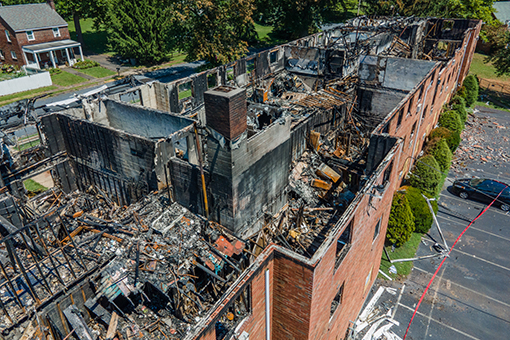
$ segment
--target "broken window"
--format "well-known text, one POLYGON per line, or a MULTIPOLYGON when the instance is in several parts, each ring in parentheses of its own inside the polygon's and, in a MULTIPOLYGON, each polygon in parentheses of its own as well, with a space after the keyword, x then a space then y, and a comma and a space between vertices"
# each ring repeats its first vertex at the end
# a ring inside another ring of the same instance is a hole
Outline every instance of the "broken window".
POLYGON ((217 78, 216 73, 211 74, 207 75, 207 81, 208 89, 213 88, 217 86, 217 78))
POLYGON ((390 125, 391 121, 387 123, 384 127, 382 131, 382 133, 389 133, 390 127, 390 125))
POLYGON ((383 174, 383 180, 382 184, 385 185, 390 182, 388 181, 390 180, 393 167, 393 160, 385 170, 383 174))
POLYGON ((233 66, 229 67, 228 67, 226 71, 227 77, 227 81, 235 80, 234 79, 234 70, 233 66))
POLYGON ((334 313, 342 303, 343 298, 343 294, 345 282, 340 286, 340 287, 336 295, 331 304, 330 313, 330 317, 332 317, 334 313))
POLYGON ((270 64, 272 64, 276 62, 277 60, 277 55, 278 51, 274 51, 269 54, 270 64))
POLYGON ((447 20, 443 21, 442 29, 443 33, 444 31, 448 31, 452 29, 454 25, 454 21, 452 20, 447 20))
POLYGON ((413 107, 414 103, 414 97, 415 96, 411 97, 411 100, 410 98, 408 109, 407 116, 411 115, 411 111, 413 107))
POLYGON ((404 113, 404 108, 403 108, 399 111, 398 116, 396 129, 398 129, 400 126, 401 125, 404 113))
POLYGON ((336 251, 335 270, 337 269, 345 257, 350 248, 351 244, 351 238, 353 223, 353 219, 345 229, 337 241, 336 246, 336 251))
POLYGON ((409 143, 410 147, 413 141, 413 138, 415 133, 416 127, 416 122, 415 122, 412 127, 411 133, 410 136, 410 145, 409 143))
POLYGON ((423 86, 425 85, 421 86, 419 93, 418 100, 419 101, 421 100, 423 95, 424 89, 425 86, 423 86))
POLYGON ((255 68, 255 58, 251 58, 253 59, 246 60, 246 71, 249 75, 255 68))
POLYGON ((216 340, 231 339, 237 327, 246 317, 250 315, 251 311, 251 285, 248 285, 234 301, 222 314, 217 321, 215 326, 216 332, 216 340))
POLYGON ((382 217, 380 217, 375 227, 373 239, 374 240, 376 239, 380 232, 380 228, 382 217))
POLYGON ((178 88, 179 96, 179 100, 182 100, 188 98, 192 96, 192 82, 191 81, 181 84, 179 84, 178 88))

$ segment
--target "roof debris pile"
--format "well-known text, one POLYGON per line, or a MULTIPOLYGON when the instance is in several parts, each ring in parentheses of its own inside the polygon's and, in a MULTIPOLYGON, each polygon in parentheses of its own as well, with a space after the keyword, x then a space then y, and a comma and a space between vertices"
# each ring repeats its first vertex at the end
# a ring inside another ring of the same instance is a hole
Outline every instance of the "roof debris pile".
MULTIPOLYGON (((92 188, 86 193, 73 193, 68 195, 52 190, 36 197, 38 218, 19 229, 2 218, 2 224, 9 230, 1 230, 4 237, 0 249, 0 266, 4 282, 0 283, 1 309, 0 326, 5 333, 24 321, 32 334, 59 334, 56 338, 65 338, 72 330, 79 339, 107 338, 113 326, 113 334, 126 338, 178 339, 184 337, 191 328, 219 299, 247 266, 249 261, 243 252, 245 244, 216 224, 210 223, 176 203, 169 205, 168 198, 161 194, 150 194, 144 199, 130 206, 118 207, 96 188, 92 188), (83 278, 92 289, 85 290, 80 302, 87 308, 77 309, 79 302, 75 301, 67 308, 61 308, 62 313, 53 313, 45 307, 59 292, 71 290, 83 278)), ((221 326, 228 330, 235 325, 235 321, 249 310, 245 298, 232 306, 232 315, 227 315, 221 326)))
POLYGON ((345 133, 340 136, 333 133, 333 140, 323 137, 319 133, 311 132, 309 142, 309 149, 295 162, 289 178, 289 204, 284 207, 281 212, 268 223, 264 229, 250 240, 261 247, 272 242, 282 245, 304 256, 311 258, 327 237, 330 232, 354 198, 365 179, 364 168, 368 139, 358 136, 352 137, 350 133, 345 133))
MULTIPOLYGON (((455 158, 453 161, 453 168, 456 173, 462 173, 463 169, 473 163, 483 164, 495 159, 499 162, 506 162, 510 161, 510 154, 505 152, 505 148, 500 145, 502 141, 508 143, 509 137, 506 132, 506 127, 498 123, 496 119, 492 119, 488 117, 480 115, 470 115, 466 123, 466 127, 461 136, 463 141, 455 154, 455 158)), ((497 166, 496 162, 493 166, 497 166)))

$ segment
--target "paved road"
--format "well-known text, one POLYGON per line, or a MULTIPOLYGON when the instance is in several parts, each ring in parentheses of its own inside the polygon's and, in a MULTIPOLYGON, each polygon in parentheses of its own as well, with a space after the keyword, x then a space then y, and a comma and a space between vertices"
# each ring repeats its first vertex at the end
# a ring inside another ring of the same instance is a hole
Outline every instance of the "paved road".
MULTIPOLYGON (((439 339, 457 340, 464 339, 510 339, 510 215, 495 207, 491 207, 483 216, 478 219, 462 237, 440 270, 419 309, 410 328, 407 340, 439 339)), ((468 159, 451 171, 439 199, 438 220, 445 237, 447 244, 451 247, 455 240, 471 221, 485 208, 486 204, 475 201, 461 199, 449 192, 448 188, 455 179, 475 176, 479 177, 494 178, 510 184, 510 164, 503 160, 493 156, 491 161, 482 162, 479 155, 468 159)), ((441 261, 440 257, 426 260, 415 261, 413 271, 405 282, 396 282, 378 281, 383 286, 391 286, 398 289, 397 295, 393 297, 386 295, 386 303, 397 309, 394 318, 401 324, 390 329, 402 338, 415 307, 426 286, 441 261)), ((477 115, 489 118, 489 123, 465 133, 462 146, 466 147, 475 143, 468 137, 473 135, 486 151, 486 146, 499 147, 510 153, 510 144, 502 141, 510 136, 510 129, 501 128, 496 130, 491 124, 510 127, 510 113, 494 110, 485 110, 477 115)), ((434 253, 432 245, 441 238, 433 226, 429 236, 425 236, 417 252, 418 256, 434 253)))

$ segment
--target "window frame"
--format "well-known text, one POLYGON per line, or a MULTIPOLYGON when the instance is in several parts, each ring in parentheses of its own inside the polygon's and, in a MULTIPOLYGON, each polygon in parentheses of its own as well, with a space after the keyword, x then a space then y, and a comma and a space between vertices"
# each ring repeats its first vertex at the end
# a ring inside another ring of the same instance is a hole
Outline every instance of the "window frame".
POLYGON ((11 37, 10 39, 10 34, 8 30, 5 30, 5 34, 8 42, 12 42, 11 37))
POLYGON ((334 317, 335 313, 342 307, 343 303, 343 299, 345 288, 345 280, 340 286, 337 291, 330 305, 330 320, 334 317), (335 301, 337 304, 333 310, 332 306, 335 301))
POLYGON ((10 53, 11 51, 11 59, 16 60, 18 60, 17 56, 15 52, 16 51, 11 50, 10 53))
POLYGON ((59 27, 56 27, 52 28, 52 29, 54 37, 61 37, 61 35, 59 27))
POLYGON ((376 239, 377 239, 380 234, 382 218, 382 215, 378 220, 375 227, 374 231, 373 242, 371 243, 374 243, 376 239))
POLYGON ((33 30, 28 30, 30 31, 25 31, 27 38, 28 41, 34 41, 35 39, 35 34, 33 30))
POLYGON ((335 245, 336 245, 335 252, 335 257, 334 272, 336 273, 337 269, 338 269, 345 258, 350 249, 352 242, 353 229, 354 221, 354 217, 347 225, 347 226, 338 237, 336 240, 335 245), (339 242, 345 232, 349 233, 347 242, 345 242, 345 243, 340 250, 338 248, 339 242))

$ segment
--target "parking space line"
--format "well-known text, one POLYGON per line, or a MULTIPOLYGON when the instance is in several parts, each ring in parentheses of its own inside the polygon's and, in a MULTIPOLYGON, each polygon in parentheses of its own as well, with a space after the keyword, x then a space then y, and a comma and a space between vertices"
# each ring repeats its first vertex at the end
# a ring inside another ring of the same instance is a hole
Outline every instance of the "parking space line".
MULTIPOLYGON (((452 330, 465 336, 471 339, 478 340, 482 340, 478 338, 477 338, 462 331, 453 327, 443 323, 438 320, 437 320, 433 318, 430 319, 440 325, 452 330)), ((414 312, 414 309, 405 305, 401 303, 399 303, 399 306, 403 306, 402 307, 411 311, 414 312)), ((416 314, 421 315, 419 316, 428 317, 422 313, 418 311, 416 314)))
MULTIPOLYGON (((455 285, 472 293, 474 293, 486 298, 490 300, 498 303, 510 308, 510 304, 505 303, 500 300, 493 298, 487 295, 471 289, 459 284, 455 282, 450 280, 450 283, 455 285)), ((414 265, 414 267, 413 268, 417 270, 430 275, 431 277, 433 274, 429 272, 414 265)))
MULTIPOLYGON (((469 202, 470 204, 474 204, 476 209, 482 209, 486 207, 483 205, 481 205, 481 203, 470 200, 463 199, 453 196, 448 196, 441 194, 439 195, 446 198, 450 198, 464 203, 469 202)), ((509 215, 500 211, 494 209, 488 210, 508 217, 509 215)))
MULTIPOLYGON (((510 238, 506 238, 506 237, 495 234, 478 228, 471 226, 470 229, 473 229, 490 235, 495 237, 503 239, 503 240, 510 241, 510 238)), ((453 219, 451 219, 448 217, 437 215, 437 217, 443 219, 462 225, 466 226, 468 224, 462 223, 453 219)))
POLYGON ((446 267, 443 267, 439 278, 437 282, 437 285, 435 289, 434 296, 432 300, 431 308, 429 313, 428 318, 427 325, 425 333, 425 337, 427 336, 429 331, 430 325, 430 323, 432 319, 432 315, 435 305, 435 303, 437 299, 438 292, 446 267))
POLYGON ((461 251, 455 248, 454 247, 453 251, 460 253, 464 255, 469 256, 471 257, 487 263, 498 267, 504 269, 508 271, 510 271, 510 268, 497 264, 493 262, 489 261, 477 256, 461 251))

